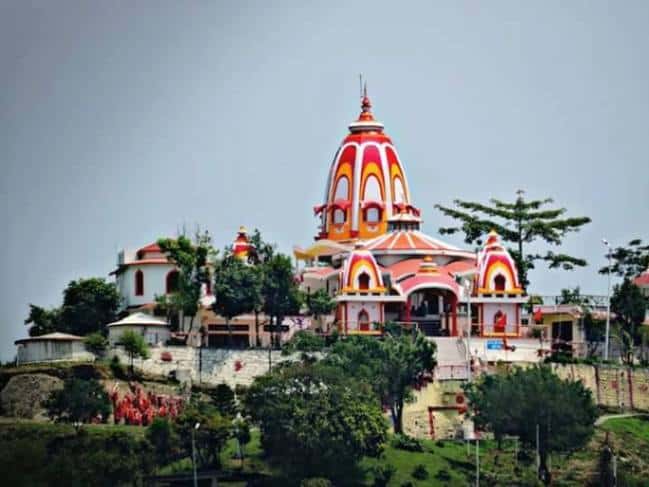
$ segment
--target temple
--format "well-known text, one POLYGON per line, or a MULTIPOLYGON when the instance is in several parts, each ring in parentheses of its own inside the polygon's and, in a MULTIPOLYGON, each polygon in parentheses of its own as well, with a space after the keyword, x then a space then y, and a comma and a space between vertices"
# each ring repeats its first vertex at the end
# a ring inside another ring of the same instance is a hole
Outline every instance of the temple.
POLYGON ((375 119, 370 100, 365 89, 359 118, 349 125, 349 132, 336 152, 329 173, 322 202, 313 208, 320 225, 314 243, 307 248, 294 248, 295 257, 305 264, 299 275, 304 292, 311 293, 323 288, 337 301, 337 310, 331 324, 342 334, 381 335, 384 322, 395 322, 408 327, 416 327, 429 336, 461 336, 467 331, 468 307, 470 302, 472 335, 486 337, 521 337, 521 305, 528 301, 519 280, 515 263, 495 232, 491 232, 479 252, 462 249, 425 234, 420 229, 422 222, 421 211, 413 204, 404 166, 390 137, 385 133, 383 124, 375 119))

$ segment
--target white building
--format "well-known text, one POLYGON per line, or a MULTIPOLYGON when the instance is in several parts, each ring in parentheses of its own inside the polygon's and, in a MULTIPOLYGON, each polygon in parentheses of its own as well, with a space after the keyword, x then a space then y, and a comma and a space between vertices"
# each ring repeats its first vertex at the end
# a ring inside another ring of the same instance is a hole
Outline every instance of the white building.
POLYGON ((133 331, 142 335, 147 343, 150 345, 165 344, 170 337, 170 331, 168 323, 165 320, 148 315, 144 313, 137 312, 128 316, 121 320, 108 324, 108 337, 110 346, 114 346, 118 344, 122 335, 125 331, 133 331))
POLYGON ((17 347, 17 365, 28 363, 60 361, 90 361, 94 360, 95 356, 86 350, 82 337, 63 333, 56 332, 40 336, 21 339, 14 342, 17 347))

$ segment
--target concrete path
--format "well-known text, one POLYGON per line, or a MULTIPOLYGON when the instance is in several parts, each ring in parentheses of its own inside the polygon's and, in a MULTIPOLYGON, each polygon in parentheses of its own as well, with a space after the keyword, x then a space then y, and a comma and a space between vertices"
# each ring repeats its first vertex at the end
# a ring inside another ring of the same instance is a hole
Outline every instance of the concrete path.
POLYGON ((605 422, 610 419, 625 418, 629 417, 646 416, 646 414, 640 413, 624 413, 622 414, 611 414, 600 416, 595 422, 595 426, 599 426, 605 422))

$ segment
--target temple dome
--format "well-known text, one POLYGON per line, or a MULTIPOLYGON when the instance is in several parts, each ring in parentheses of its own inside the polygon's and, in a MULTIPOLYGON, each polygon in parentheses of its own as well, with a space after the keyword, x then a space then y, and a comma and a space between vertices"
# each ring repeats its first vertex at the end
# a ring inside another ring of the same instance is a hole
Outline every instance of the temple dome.
POLYGON ((320 231, 317 237, 339 241, 374 238, 388 232, 388 222, 398 215, 403 218, 404 213, 410 214, 418 221, 420 211, 411 204, 409 188, 404 169, 397 152, 389 136, 385 134, 383 124, 375 119, 371 109, 371 102, 365 90, 358 119, 349 125, 349 133, 342 142, 333 160, 326 185, 323 203, 314 208, 315 213, 319 215, 321 220, 320 231))

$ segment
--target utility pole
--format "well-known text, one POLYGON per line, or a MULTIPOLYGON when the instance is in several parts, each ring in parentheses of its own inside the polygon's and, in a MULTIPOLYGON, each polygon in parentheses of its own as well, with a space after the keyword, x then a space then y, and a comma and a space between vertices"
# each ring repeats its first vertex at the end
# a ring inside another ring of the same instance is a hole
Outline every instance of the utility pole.
POLYGON ((196 462, 195 441, 195 431, 197 431, 200 427, 200 423, 196 423, 193 429, 192 430, 192 453, 193 475, 193 479, 194 487, 198 487, 197 472, 196 462))
POLYGON ((536 459, 537 475, 538 475, 540 468, 540 459, 539 438, 539 425, 537 422, 536 427, 536 459))
POLYGON ((610 324, 610 306, 611 298, 610 300, 611 277, 611 250, 609 242, 605 239, 602 239, 602 243, 607 247, 608 269, 607 302, 606 326, 605 333, 605 340, 604 359, 606 362, 609 358, 609 346, 610 324))
POLYGON ((476 487, 479 487, 480 483, 480 473, 479 452, 479 436, 476 435, 476 487))

